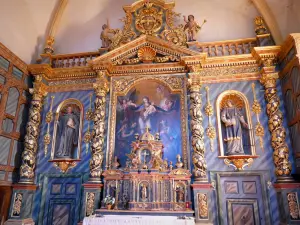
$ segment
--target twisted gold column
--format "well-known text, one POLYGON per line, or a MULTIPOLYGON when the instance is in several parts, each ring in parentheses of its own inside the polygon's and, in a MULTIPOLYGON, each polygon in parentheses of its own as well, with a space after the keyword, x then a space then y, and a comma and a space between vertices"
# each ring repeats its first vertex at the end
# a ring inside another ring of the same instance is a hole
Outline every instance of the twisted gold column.
POLYGON ((33 88, 28 90, 33 96, 29 113, 29 119, 26 128, 26 134, 24 144, 25 149, 22 154, 22 163, 20 169, 20 179, 19 183, 30 184, 34 184, 34 171, 36 163, 36 155, 38 148, 39 127, 41 120, 41 115, 40 115, 42 107, 42 102, 43 98, 47 95, 45 88, 42 82, 42 76, 40 75, 35 76, 35 80, 33 88))
POLYGON ((201 110, 202 103, 200 91, 201 87, 201 83, 199 78, 197 74, 190 74, 188 80, 190 95, 190 109, 191 121, 190 123, 192 135, 191 139, 193 151, 192 159, 194 166, 194 170, 193 172, 195 177, 195 181, 208 182, 207 175, 207 167, 205 157, 204 133, 204 129, 202 125, 203 120, 203 116, 201 110))
POLYGON ((283 126, 283 115, 279 108, 280 106, 280 100, 277 94, 276 83, 277 78, 278 80, 278 73, 263 73, 260 82, 265 86, 265 97, 267 101, 267 114, 269 119, 268 126, 271 133, 271 145, 274 150, 273 154, 273 158, 275 167, 275 172, 277 176, 277 181, 281 182, 290 181, 291 179, 290 174, 291 176, 291 164, 288 159, 289 157, 289 150, 287 145, 285 141, 286 137, 286 132, 283 126))
POLYGON ((103 150, 104 144, 105 122, 106 97, 109 90, 108 84, 109 85, 108 81, 106 80, 104 72, 98 72, 99 78, 94 86, 94 90, 96 95, 96 98, 94 104, 95 109, 94 114, 94 125, 92 133, 91 149, 90 172, 90 180, 96 182, 101 182, 100 178, 102 171, 102 164, 104 156, 103 150))

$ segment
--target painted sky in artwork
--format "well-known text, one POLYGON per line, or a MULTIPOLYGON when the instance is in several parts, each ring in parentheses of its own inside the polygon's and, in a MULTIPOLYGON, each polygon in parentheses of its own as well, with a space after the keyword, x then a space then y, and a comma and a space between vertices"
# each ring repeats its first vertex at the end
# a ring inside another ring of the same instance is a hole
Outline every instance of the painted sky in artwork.
POLYGON ((152 134, 159 132, 164 146, 164 158, 175 163, 177 154, 181 155, 181 129, 179 94, 172 94, 167 87, 154 81, 143 81, 139 83, 128 92, 126 96, 118 96, 116 125, 115 144, 115 156, 118 157, 122 167, 125 167, 127 157, 126 154, 130 153, 131 150, 130 143, 135 140, 134 136, 136 133, 141 134, 144 132, 146 127, 150 128, 152 134))

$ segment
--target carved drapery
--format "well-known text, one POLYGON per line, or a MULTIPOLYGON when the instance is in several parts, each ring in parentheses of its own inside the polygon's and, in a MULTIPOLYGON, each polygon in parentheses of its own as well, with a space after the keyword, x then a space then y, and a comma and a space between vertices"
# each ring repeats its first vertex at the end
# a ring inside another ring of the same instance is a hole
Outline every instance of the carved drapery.
POLYGON ((36 163, 36 155, 38 147, 39 127, 41 120, 41 116, 42 102, 47 93, 44 86, 42 82, 42 76, 38 74, 35 78, 34 86, 32 89, 28 89, 33 96, 29 113, 29 119, 26 128, 26 134, 24 142, 24 146, 25 148, 22 154, 22 164, 20 168, 20 183, 24 183, 33 184, 34 182, 34 171, 36 163))
POLYGON ((104 156, 103 150, 104 144, 105 122, 106 97, 106 95, 109 91, 108 82, 104 76, 104 72, 99 72, 98 75, 100 77, 94 85, 93 85, 96 97, 94 104, 95 109, 94 110, 94 125, 92 133, 91 149, 90 172, 90 176, 92 181, 100 182, 100 178, 102 171, 102 164, 104 156))
POLYGON ((189 75, 188 81, 190 94, 190 110, 191 120, 190 124, 191 130, 192 135, 191 140, 193 151, 192 159, 194 167, 194 175, 196 181, 207 182, 207 167, 205 157, 204 133, 204 129, 202 125, 203 120, 203 116, 201 110, 202 103, 200 91, 201 87, 201 83, 197 73, 189 75))
POLYGON ((291 164, 288 159, 289 157, 289 151, 288 146, 286 142, 286 133, 285 129, 283 125, 283 114, 280 109, 280 99, 277 93, 276 82, 278 78, 278 74, 275 70, 276 54, 272 54, 260 54, 260 61, 262 65, 262 75, 260 81, 265 88, 265 97, 267 101, 267 114, 269 119, 268 124, 269 130, 271 133, 271 145, 274 150, 273 154, 273 158, 275 167, 275 172, 277 176, 277 181, 282 182, 291 181, 291 164))

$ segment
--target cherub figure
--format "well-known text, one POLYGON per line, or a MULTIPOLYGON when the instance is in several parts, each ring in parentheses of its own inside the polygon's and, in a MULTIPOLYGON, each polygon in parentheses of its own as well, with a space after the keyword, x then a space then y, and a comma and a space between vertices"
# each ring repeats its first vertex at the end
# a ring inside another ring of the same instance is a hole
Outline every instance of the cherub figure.
MULTIPOLYGON (((182 16, 184 17, 184 20, 186 24, 184 27, 184 31, 186 31, 187 29, 188 35, 188 41, 196 41, 196 33, 198 33, 198 32, 201 28, 201 26, 194 20, 194 16, 189 14, 188 19, 187 21, 186 16, 182 16)), ((206 22, 204 19, 204 23, 206 22)))
POLYGON ((100 37, 100 38, 102 41, 102 48, 109 48, 110 45, 112 41, 111 40, 113 36, 115 33, 116 32, 112 29, 110 29, 108 24, 104 24, 102 27, 102 31, 100 37))

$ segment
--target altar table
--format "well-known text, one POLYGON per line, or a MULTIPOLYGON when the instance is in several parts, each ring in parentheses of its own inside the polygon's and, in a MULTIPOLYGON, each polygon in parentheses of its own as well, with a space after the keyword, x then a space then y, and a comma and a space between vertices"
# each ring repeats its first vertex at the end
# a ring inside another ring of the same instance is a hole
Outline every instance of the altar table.
POLYGON ((178 217, 170 216, 145 216, 113 215, 106 215, 103 217, 85 217, 83 221, 83 225, 170 225, 195 225, 195 223, 194 218, 178 219, 178 217))

